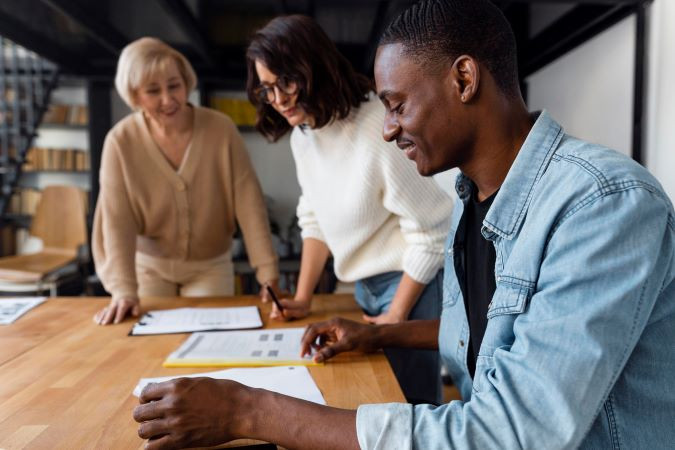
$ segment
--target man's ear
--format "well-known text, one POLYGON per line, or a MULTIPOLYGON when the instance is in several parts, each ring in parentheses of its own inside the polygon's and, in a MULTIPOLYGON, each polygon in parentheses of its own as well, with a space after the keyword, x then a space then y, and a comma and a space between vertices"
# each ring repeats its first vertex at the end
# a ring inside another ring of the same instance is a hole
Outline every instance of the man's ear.
POLYGON ((466 55, 460 55, 454 62, 451 69, 451 76, 453 88, 459 100, 463 103, 469 103, 476 96, 480 82, 480 69, 476 60, 470 56, 466 55))

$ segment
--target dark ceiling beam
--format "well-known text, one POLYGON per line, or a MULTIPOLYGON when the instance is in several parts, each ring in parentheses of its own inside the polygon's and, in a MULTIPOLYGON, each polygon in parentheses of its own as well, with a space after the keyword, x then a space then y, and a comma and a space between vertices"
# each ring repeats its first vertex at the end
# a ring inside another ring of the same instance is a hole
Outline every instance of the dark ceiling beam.
POLYGON ((388 18, 388 13, 391 8, 392 2, 381 0, 377 3, 375 19, 371 27, 368 38, 366 42, 367 47, 365 51, 365 56, 362 67, 362 71, 368 75, 372 70, 378 43, 381 35, 389 21, 388 18))
POLYGON ((47 5, 65 15, 84 29, 88 36, 114 55, 117 56, 121 50, 127 44, 128 39, 119 32, 108 22, 99 18, 92 11, 86 10, 79 2, 72 0, 41 0, 47 5))
POLYGON ((498 3, 512 3, 516 2, 520 3, 539 4, 564 4, 587 5, 636 5, 645 1, 643 0, 515 0, 511 1, 501 1, 498 3))
POLYGON ((197 20, 189 9, 182 0, 156 0, 159 4, 172 18, 189 38, 191 45, 203 60, 208 64, 212 66, 216 66, 216 60, 214 56, 214 52, 210 45, 206 36, 202 33, 201 28, 197 20))
POLYGON ((555 22, 538 34, 530 39, 522 60, 522 76, 527 77, 556 59, 615 24, 635 11, 635 7, 628 5, 582 5, 576 7, 564 15, 555 22))
POLYGON ((376 53, 380 38, 385 29, 396 16, 412 4, 414 0, 379 0, 377 4, 375 19, 371 27, 368 38, 365 44, 364 59, 362 69, 365 74, 371 75, 373 68, 376 53))
POLYGON ((59 66, 61 70, 65 70, 76 74, 83 74, 92 70, 88 63, 79 56, 71 53, 58 45, 52 40, 46 38, 42 35, 31 30, 23 23, 2 11, 0 11, 0 29, 3 36, 23 47, 34 52, 59 66))

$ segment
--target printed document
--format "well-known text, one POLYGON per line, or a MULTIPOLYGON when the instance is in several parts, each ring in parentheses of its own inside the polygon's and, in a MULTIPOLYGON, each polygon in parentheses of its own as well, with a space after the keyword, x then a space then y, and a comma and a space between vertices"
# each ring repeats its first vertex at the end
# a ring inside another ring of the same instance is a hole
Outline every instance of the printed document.
POLYGON ((147 335, 219 330, 244 329, 259 328, 263 325, 258 308, 253 306, 245 307, 199 308, 182 308, 150 311, 143 315, 131 330, 131 335, 147 335))
POLYGON ((306 367, 288 366, 280 367, 250 368, 242 368, 230 369, 213 372, 153 378, 142 378, 132 393, 138 397, 145 386, 150 383, 157 383, 180 377, 206 377, 231 380, 238 382, 250 387, 266 389, 274 392, 325 405, 325 401, 317 386, 306 367))
POLYGON ((12 323, 15 321, 29 310, 46 301, 47 297, 20 297, 16 298, 4 298, 0 299, 0 325, 7 325, 12 323))
POLYGON ((174 352, 167 359, 164 363, 164 367, 212 367, 235 366, 270 366, 293 365, 317 365, 312 362, 310 355, 304 358, 300 357, 301 338, 304 332, 304 328, 279 328, 261 330, 206 333, 194 333, 174 352))

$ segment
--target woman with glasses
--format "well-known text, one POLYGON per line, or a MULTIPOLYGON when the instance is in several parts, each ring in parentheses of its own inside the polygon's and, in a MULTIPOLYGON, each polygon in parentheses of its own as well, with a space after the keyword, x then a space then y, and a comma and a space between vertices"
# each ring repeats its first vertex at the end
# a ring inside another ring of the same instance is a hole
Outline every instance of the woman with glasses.
MULTIPOLYGON (((301 266, 295 297, 281 300, 283 314, 275 306, 271 317, 284 320, 309 315, 313 293, 328 257, 332 254, 337 278, 347 282, 356 282, 356 300, 365 312, 364 319, 372 323, 394 323, 410 319, 432 319, 441 316, 443 245, 449 229, 452 202, 433 180, 420 177, 414 165, 402 151, 382 138, 384 108, 372 91, 371 81, 355 71, 315 21, 305 16, 295 15, 275 18, 255 34, 247 50, 248 94, 258 113, 257 129, 271 142, 291 131, 291 145, 302 193, 296 210, 303 239, 301 266)), ((408 400, 436 403, 440 401, 439 369, 437 351, 386 350, 387 355, 408 400)))
POLYGON ((116 124, 106 137, 103 150, 100 177, 100 192, 95 212, 92 247, 97 272, 104 286, 113 295, 110 303, 95 315, 94 320, 101 325, 121 322, 127 314, 139 315, 141 297, 172 296, 225 296, 234 294, 233 266, 229 252, 236 224, 242 229, 251 265, 255 268, 258 281, 276 287, 278 276, 277 256, 272 244, 266 210, 260 186, 237 128, 227 116, 210 109, 193 106, 188 101, 188 95, 196 86, 196 77, 191 65, 184 56, 158 39, 142 38, 126 46, 120 55, 115 82, 118 94, 135 111, 116 124))

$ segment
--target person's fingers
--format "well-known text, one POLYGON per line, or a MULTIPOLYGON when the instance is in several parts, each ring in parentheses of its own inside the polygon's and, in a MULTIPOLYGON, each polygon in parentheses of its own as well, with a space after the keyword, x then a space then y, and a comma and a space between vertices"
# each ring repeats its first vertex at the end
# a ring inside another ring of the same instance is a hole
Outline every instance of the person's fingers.
POLYGON ((121 322, 124 318, 129 310, 131 309, 132 305, 127 301, 122 301, 117 304, 116 312, 114 318, 114 324, 117 324, 121 322))
POLYGON ((282 314, 276 306, 277 305, 273 304, 272 309, 270 313, 270 318, 275 320, 284 321, 288 320, 288 319, 285 314, 282 314))
POLYGON ((377 320, 379 316, 372 316, 364 314, 362 315, 362 319, 368 323, 373 324, 377 324, 377 320))
POLYGON ((305 330, 301 339, 301 358, 308 354, 310 354, 318 336, 320 336, 330 331, 331 329, 329 322, 320 322, 308 325, 305 330))
POLYGON ((137 303, 136 303, 131 310, 131 312, 132 316, 137 317, 140 315, 140 305, 137 303))
POLYGON ((139 403, 144 404, 153 401, 159 400, 165 396, 168 392, 171 386, 171 384, 174 380, 167 381, 158 383, 148 383, 142 391, 139 397, 139 403))
POLYGON ((309 313, 309 309, 307 304, 303 302, 287 299, 283 299, 279 301, 284 309, 283 315, 286 319, 293 318, 302 318, 306 317, 309 313))
POLYGON ((134 409, 132 414, 135 421, 140 423, 164 417, 164 413, 161 410, 160 402, 156 401, 150 401, 152 402, 137 405, 134 409))
POLYGON ((340 353, 351 350, 350 346, 346 340, 342 339, 330 345, 324 347, 317 351, 313 358, 313 361, 319 363, 323 362, 331 358, 340 353))
POLYGON ((96 312, 96 313, 93 317, 93 319, 96 324, 100 324, 102 318, 106 310, 106 308, 104 308, 100 310, 96 312))
POLYGON ((105 313, 102 318, 100 323, 103 325, 111 324, 113 320, 116 312, 116 305, 109 305, 106 309, 105 313))
POLYGON ((146 450, 169 450, 176 449, 181 447, 174 442, 174 437, 169 434, 164 435, 155 439, 149 439, 143 448, 146 450))

